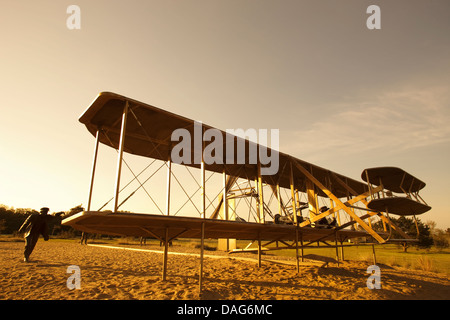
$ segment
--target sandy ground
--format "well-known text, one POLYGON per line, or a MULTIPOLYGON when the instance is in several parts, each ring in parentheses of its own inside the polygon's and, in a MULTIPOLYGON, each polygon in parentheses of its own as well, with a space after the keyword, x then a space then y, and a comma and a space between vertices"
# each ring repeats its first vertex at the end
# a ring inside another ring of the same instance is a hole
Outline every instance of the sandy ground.
MULTIPOLYGON (((0 299, 27 300, 31 299, 54 300, 114 299, 119 300, 139 299, 162 300, 170 299, 181 300, 196 300, 200 298, 212 300, 279 300, 320 299, 332 300, 345 299, 357 300, 428 299, 450 299, 450 283, 448 275, 385 266, 381 264, 381 289, 367 289, 366 282, 369 276, 367 272, 368 263, 364 262, 347 261, 338 266, 332 263, 322 268, 311 265, 302 265, 298 275, 295 265, 265 262, 260 269, 255 261, 256 255, 246 254, 247 260, 232 258, 212 258, 208 255, 224 255, 214 251, 205 251, 204 278, 203 296, 199 297, 199 257, 194 255, 169 255, 167 281, 161 281, 163 254, 83 245, 71 242, 44 241, 40 239, 28 263, 22 261, 24 243, 18 242, 0 242, 0 299), (70 275, 66 269, 71 265, 80 266, 81 276, 81 289, 68 290, 66 282, 70 275)), ((170 248, 171 252, 189 251, 198 255, 199 249, 174 246, 170 248)), ((161 250, 160 247, 143 246, 144 249, 161 250)))

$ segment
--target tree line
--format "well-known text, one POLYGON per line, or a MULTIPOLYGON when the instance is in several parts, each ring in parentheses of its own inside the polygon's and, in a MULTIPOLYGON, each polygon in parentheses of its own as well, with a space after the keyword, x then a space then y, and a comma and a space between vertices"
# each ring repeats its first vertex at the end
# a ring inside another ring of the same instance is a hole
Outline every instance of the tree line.
MULTIPOLYGON (((400 242, 405 253, 410 246, 422 248, 429 248, 434 245, 439 249, 448 248, 450 243, 450 228, 447 228, 446 231, 436 228, 436 223, 432 221, 428 221, 424 224, 418 217, 414 222, 414 218, 410 218, 403 216, 397 218, 390 217, 391 221, 413 239, 417 239, 417 242, 400 242)), ((403 239, 402 235, 394 229, 390 230, 388 226, 384 226, 383 221, 379 221, 372 225, 375 230, 390 233, 391 231, 391 239, 403 239)))
MULTIPOLYGON (((0 234, 17 234, 20 227, 29 215, 34 213, 39 215, 39 211, 29 208, 20 208, 16 209, 5 205, 0 205, 0 234)), ((61 225, 61 221, 65 218, 79 212, 84 211, 84 208, 80 205, 65 212, 59 217, 54 217, 53 219, 49 219, 48 223, 49 233, 51 235, 60 235, 64 233, 67 233, 74 236, 79 234, 73 228, 69 226, 65 226, 61 225)))

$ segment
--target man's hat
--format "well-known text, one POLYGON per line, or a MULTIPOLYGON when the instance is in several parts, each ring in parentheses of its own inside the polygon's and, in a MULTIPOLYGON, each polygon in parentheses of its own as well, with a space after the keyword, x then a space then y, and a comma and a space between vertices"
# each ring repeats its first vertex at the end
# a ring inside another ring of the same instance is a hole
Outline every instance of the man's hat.
POLYGON ((46 207, 42 207, 40 210, 40 212, 48 212, 49 210, 50 209, 46 207))

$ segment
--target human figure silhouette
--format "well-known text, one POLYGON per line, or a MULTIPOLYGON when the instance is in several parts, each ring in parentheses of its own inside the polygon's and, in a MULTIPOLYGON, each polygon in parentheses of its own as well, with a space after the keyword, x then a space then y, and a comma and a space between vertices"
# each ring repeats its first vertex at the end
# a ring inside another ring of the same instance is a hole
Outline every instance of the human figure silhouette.
POLYGON ((82 232, 81 239, 80 243, 83 245, 83 244, 87 244, 88 237, 89 237, 88 233, 84 232, 82 232))
POLYGON ((49 241, 48 229, 48 225, 47 221, 49 216, 48 215, 49 208, 44 207, 40 209, 40 214, 33 213, 27 217, 25 221, 19 229, 19 233, 24 233, 25 242, 24 259, 25 263, 29 261, 29 257, 31 254, 39 238, 39 234, 43 236, 45 241, 49 241))

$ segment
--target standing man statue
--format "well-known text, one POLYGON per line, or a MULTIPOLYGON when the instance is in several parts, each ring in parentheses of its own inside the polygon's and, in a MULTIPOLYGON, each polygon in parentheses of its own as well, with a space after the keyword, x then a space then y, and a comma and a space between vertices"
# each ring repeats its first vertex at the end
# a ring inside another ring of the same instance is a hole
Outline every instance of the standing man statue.
POLYGON ((47 220, 49 216, 47 214, 50 208, 44 207, 40 209, 40 214, 32 213, 25 221, 19 229, 19 233, 24 232, 25 244, 24 257, 24 261, 27 262, 29 261, 29 257, 31 254, 38 240, 40 234, 43 236, 45 241, 49 240, 47 220))

